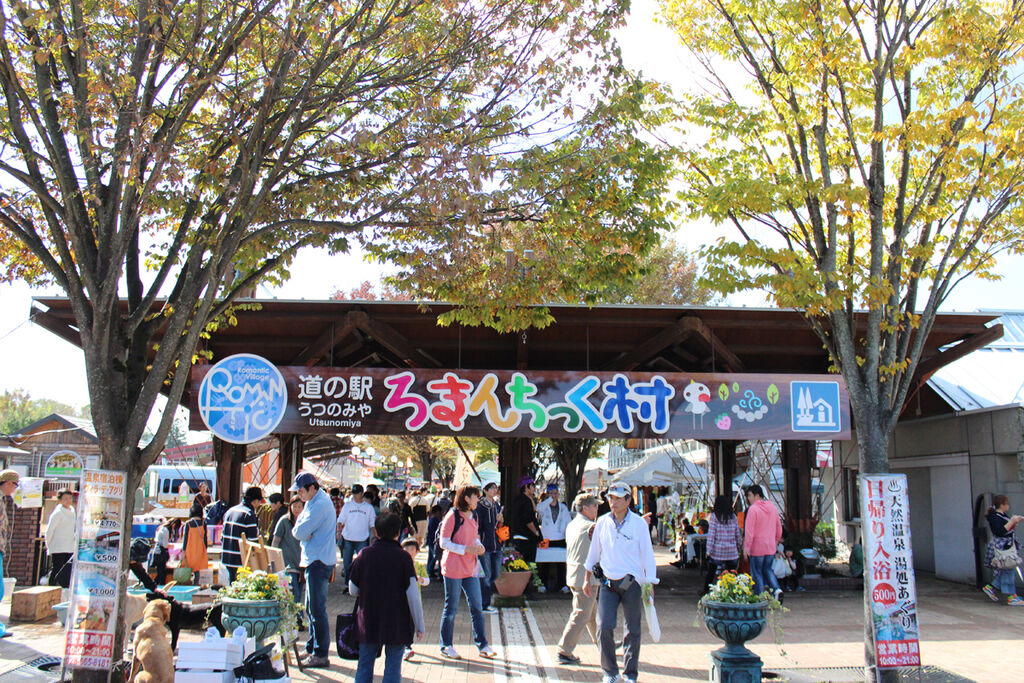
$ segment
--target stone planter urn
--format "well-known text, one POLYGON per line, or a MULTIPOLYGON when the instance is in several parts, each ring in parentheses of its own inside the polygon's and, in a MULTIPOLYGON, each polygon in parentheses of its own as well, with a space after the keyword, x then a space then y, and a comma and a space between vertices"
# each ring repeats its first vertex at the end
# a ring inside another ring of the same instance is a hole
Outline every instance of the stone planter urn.
POLYGON ((762 664, 759 657, 744 647, 744 643, 757 637, 765 628, 768 602, 750 603, 728 603, 709 601, 703 601, 702 606, 703 619, 707 629, 726 643, 723 647, 711 653, 712 679, 724 683, 744 681, 760 681, 762 664))
POLYGON ((245 600, 229 598, 222 598, 222 624, 229 636, 239 625, 244 628, 248 636, 254 638, 259 642, 277 632, 280 627, 282 619, 279 602, 275 600, 245 600))
POLYGON ((532 571, 503 571, 499 573, 495 582, 495 586, 499 594, 504 597, 517 597, 522 595, 532 578, 532 571))

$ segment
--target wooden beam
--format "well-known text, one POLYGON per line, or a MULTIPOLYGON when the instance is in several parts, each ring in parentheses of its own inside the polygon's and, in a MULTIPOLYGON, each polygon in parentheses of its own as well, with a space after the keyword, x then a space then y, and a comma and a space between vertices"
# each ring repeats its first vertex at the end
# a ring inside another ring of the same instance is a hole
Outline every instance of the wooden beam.
POLYGON ((613 370, 630 371, 655 357, 663 350, 679 343, 693 334, 696 328, 695 322, 700 320, 690 316, 684 316, 669 327, 663 329, 629 351, 619 355, 616 359, 606 364, 602 370, 613 370))
POLYGON ((916 373, 918 377, 917 385, 922 385, 939 369, 1001 338, 1004 332, 1002 324, 996 324, 979 333, 967 337, 954 346, 938 353, 919 363, 916 373))
POLYGON ((717 366, 719 359, 729 372, 743 372, 745 367, 741 359, 723 343, 703 321, 695 317, 689 317, 685 319, 691 321, 693 335, 701 340, 711 353, 717 366))
POLYGON ((293 359, 291 365, 303 365, 311 366, 315 364, 356 328, 357 315, 362 315, 365 319, 366 313, 351 311, 342 318, 327 327, 316 340, 315 340, 293 359))
POLYGON ((47 330, 75 346, 81 348, 81 337, 79 331, 57 316, 39 309, 33 309, 31 316, 32 321, 47 330))
POLYGON ((361 311, 354 311, 349 314, 357 327, 373 338, 386 348, 397 355, 407 366, 424 368, 439 367, 440 363, 419 350, 404 336, 388 324, 378 321, 361 311))

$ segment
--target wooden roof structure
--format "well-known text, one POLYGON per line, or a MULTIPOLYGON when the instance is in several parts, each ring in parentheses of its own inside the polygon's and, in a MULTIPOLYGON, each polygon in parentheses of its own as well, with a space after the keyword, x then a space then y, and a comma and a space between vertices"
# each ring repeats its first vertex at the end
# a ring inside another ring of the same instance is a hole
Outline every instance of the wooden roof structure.
MULTIPOLYGON (((549 308, 556 321, 545 328, 504 334, 485 327, 438 326, 437 316, 452 309, 451 304, 418 302, 314 300, 273 300, 244 300, 260 306, 258 310, 237 312, 237 326, 222 326, 205 345, 215 361, 237 353, 256 353, 281 366, 396 367, 531 370, 793 373, 828 373, 828 354, 799 311, 786 309, 717 307, 601 305, 592 307, 555 305, 549 308)), ((937 369, 1000 337, 1003 332, 993 313, 943 313, 938 316, 927 341, 918 372, 920 387, 937 369)), ((79 347, 80 341, 68 300, 64 298, 38 297, 33 302, 33 321, 79 347)))

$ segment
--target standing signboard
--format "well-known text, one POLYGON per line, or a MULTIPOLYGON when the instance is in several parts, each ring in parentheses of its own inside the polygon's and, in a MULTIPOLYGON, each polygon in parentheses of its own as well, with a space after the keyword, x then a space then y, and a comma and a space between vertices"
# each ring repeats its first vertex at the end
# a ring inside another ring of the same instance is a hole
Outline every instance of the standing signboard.
POLYGON ((118 578, 122 550, 121 535, 125 501, 125 472, 105 470, 83 470, 79 502, 77 539, 78 544, 71 586, 71 595, 66 628, 65 665, 70 668, 110 669, 114 658, 113 646, 119 599, 118 578))
POLYGON ((861 513, 866 516, 864 544, 866 588, 872 600, 873 630, 879 669, 920 666, 919 633, 916 609, 916 594, 909 521, 909 509, 906 476, 901 474, 860 475, 861 513))
POLYGON ((13 497, 15 504, 18 508, 39 508, 43 507, 43 493, 44 479, 40 478, 21 477, 19 487, 15 492, 13 497))

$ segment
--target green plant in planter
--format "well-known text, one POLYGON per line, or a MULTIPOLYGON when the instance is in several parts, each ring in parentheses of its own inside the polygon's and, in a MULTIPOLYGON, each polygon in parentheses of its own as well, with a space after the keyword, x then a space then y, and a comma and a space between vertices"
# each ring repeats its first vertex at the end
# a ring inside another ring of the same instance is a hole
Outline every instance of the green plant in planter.
POLYGON ((288 647, 298 638, 297 617, 300 608, 295 601, 286 578, 260 571, 253 571, 244 567, 239 570, 235 581, 219 591, 220 597, 238 600, 263 601, 273 600, 278 602, 281 618, 280 633, 283 637, 288 647))
MULTIPOLYGON (((699 600, 694 626, 699 626, 705 619, 706 607, 708 603, 720 603, 728 605, 764 605, 766 623, 773 632, 776 645, 781 649, 781 639, 782 631, 778 616, 788 610, 767 590, 759 594, 754 593, 754 579, 748 574, 738 574, 734 571, 727 571, 722 573, 709 592, 699 600)), ((760 631, 759 627, 751 637, 755 637, 760 631)))
POLYGON ((833 527, 829 522, 820 521, 815 528, 813 540, 813 546, 820 556, 828 560, 834 559, 837 555, 837 550, 833 527))

